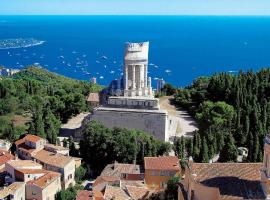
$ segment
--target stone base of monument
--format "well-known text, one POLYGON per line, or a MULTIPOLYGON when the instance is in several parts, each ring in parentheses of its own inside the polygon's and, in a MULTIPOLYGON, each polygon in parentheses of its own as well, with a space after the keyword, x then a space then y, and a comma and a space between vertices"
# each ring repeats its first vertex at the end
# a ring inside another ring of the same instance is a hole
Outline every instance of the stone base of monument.
POLYGON ((107 127, 112 128, 116 127, 141 130, 152 135, 156 138, 163 141, 168 141, 169 139, 168 132, 168 116, 167 112, 162 110, 136 109, 130 109, 126 108, 114 107, 115 108, 102 106, 97 108, 93 111, 92 119, 90 120, 95 120, 100 122, 107 127))

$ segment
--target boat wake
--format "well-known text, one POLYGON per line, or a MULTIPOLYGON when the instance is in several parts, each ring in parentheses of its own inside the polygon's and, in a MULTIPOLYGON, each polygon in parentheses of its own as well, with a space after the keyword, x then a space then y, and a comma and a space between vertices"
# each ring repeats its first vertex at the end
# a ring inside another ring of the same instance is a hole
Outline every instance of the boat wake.
POLYGON ((40 45, 42 45, 45 41, 38 40, 33 38, 19 38, 15 39, 4 39, 0 40, 0 49, 6 49, 21 48, 25 48, 40 45))

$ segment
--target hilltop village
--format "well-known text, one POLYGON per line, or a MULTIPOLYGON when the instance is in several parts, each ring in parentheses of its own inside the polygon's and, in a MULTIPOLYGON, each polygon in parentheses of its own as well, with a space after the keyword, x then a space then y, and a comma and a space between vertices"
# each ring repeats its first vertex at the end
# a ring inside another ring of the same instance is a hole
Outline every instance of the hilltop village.
POLYGON ((269 164, 270 148, 270 137, 267 133, 270 125, 269 101, 270 73, 269 69, 263 69, 257 73, 249 72, 245 73, 241 72, 236 76, 224 73, 218 74, 211 77, 199 77, 187 88, 176 88, 162 80, 158 80, 156 91, 148 74, 148 61, 149 42, 126 43, 124 50, 123 76, 111 82, 108 87, 99 86, 93 78, 91 83, 67 78, 36 67, 30 67, 0 78, 0 199, 73 200, 71 199, 86 200, 92 199, 101 200, 135 200, 150 199, 206 200, 243 199, 257 200, 270 199, 270 168, 269 164))

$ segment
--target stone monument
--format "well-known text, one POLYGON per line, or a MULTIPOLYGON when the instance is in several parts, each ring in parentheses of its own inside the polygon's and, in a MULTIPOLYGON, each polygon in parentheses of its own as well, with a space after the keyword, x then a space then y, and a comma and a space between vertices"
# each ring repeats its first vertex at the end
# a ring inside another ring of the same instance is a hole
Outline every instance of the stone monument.
POLYGON ((154 95, 151 84, 151 79, 148 75, 148 58, 149 42, 144 42, 142 43, 126 43, 124 57, 123 76, 118 79, 113 81, 107 89, 103 93, 106 97, 104 103, 99 107, 94 109, 92 119, 101 122, 106 126, 110 128, 117 127, 142 130, 152 135, 161 140, 166 141, 168 140, 168 115, 166 111, 160 109, 159 105, 159 101, 154 95))

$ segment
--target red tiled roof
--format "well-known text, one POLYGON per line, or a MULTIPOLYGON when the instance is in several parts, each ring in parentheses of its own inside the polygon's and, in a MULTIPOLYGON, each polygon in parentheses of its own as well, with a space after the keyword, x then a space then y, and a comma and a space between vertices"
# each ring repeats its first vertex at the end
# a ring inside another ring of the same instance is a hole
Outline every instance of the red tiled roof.
POLYGON ((88 96, 87 101, 94 102, 99 102, 99 93, 90 93, 88 96))
POLYGON ((65 156, 61 154, 58 154, 44 150, 39 150, 41 151, 36 152, 32 157, 46 164, 47 164, 58 167, 64 167, 73 160, 73 158, 69 156, 65 156))
POLYGON ((97 190, 93 190, 94 200, 103 200, 104 198, 103 197, 103 193, 102 192, 97 190))
POLYGON ((110 182, 120 181, 120 178, 119 177, 111 176, 98 176, 94 183, 93 184, 94 187, 98 185, 99 184, 103 183, 110 182))
POLYGON ((264 194, 261 187, 261 173, 262 163, 193 163, 191 166, 191 174, 195 174, 195 181, 205 186, 210 187, 218 188, 222 199, 238 200, 243 199, 264 199, 264 194))
POLYGON ((56 172, 48 172, 48 173, 42 176, 35 180, 28 181, 27 184, 31 184, 39 186, 39 187, 44 189, 45 188, 51 183, 61 176, 61 174, 56 172))
POLYGON ((29 141, 33 142, 34 143, 42 139, 41 137, 35 135, 29 134, 28 134, 23 138, 25 142, 26 140, 29 141))
POLYGON ((162 156, 158 157, 144 157, 144 161, 145 169, 160 170, 180 170, 179 163, 179 161, 177 157, 175 156, 162 156))
POLYGON ((40 137, 35 135, 29 134, 28 133, 25 137, 16 141, 15 144, 17 146, 22 144, 25 143, 26 139, 28 141, 30 141, 34 143, 42 139, 44 139, 40 137))
POLYGON ((126 186, 127 191, 129 195, 132 199, 133 200, 147 199, 145 198, 148 197, 152 192, 146 188, 133 186, 126 186))
POLYGON ((90 198, 91 192, 86 190, 82 190, 78 191, 76 198, 76 200, 90 200, 90 198))
POLYGON ((41 169, 17 169, 15 170, 24 174, 37 174, 48 173, 48 171, 41 169))
POLYGON ((16 147, 17 146, 23 144, 25 142, 24 139, 20 139, 16 141, 15 142, 16 147))
POLYGON ((6 163, 7 161, 15 159, 14 158, 14 156, 7 151, 3 150, 0 150, 0 165, 2 165, 6 163))
POLYGON ((107 185, 105 190, 104 197, 107 200, 111 199, 122 200, 126 200, 131 199, 124 190, 119 187, 109 186, 107 185))

